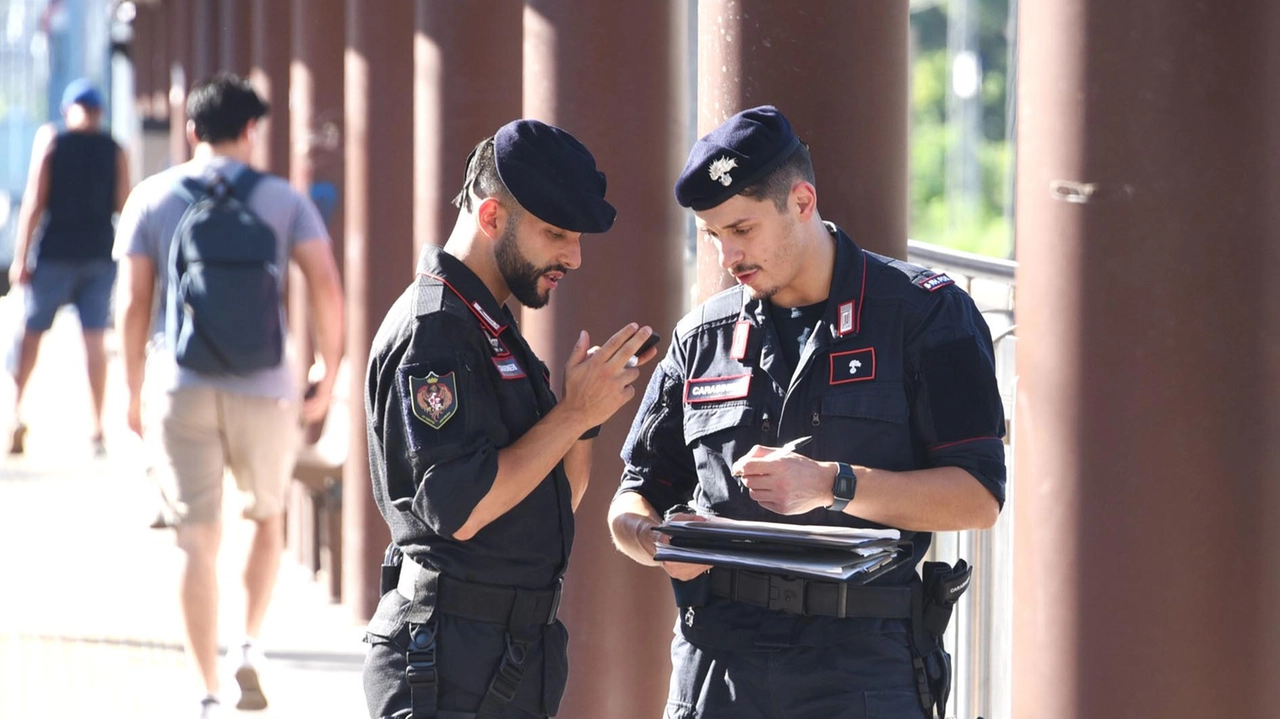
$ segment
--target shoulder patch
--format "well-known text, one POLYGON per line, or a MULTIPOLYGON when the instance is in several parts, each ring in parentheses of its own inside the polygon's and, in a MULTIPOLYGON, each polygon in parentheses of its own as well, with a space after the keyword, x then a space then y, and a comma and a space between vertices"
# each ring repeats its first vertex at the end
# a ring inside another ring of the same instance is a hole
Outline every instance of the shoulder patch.
POLYGON ((443 376, 439 376, 434 372, 429 372, 427 376, 422 378, 410 376, 409 381, 411 393, 411 402, 413 414, 419 419, 433 429, 440 430, 457 412, 459 401, 454 371, 447 373, 443 376))
POLYGON ((886 266, 898 271, 913 285, 928 292, 933 292, 952 284, 956 282, 945 273, 936 272, 920 265, 892 258, 881 258, 886 266))
POLYGON ((933 292, 948 285, 954 284, 954 280, 945 273, 937 273, 930 270, 924 270, 915 276, 911 283, 929 292, 933 292))

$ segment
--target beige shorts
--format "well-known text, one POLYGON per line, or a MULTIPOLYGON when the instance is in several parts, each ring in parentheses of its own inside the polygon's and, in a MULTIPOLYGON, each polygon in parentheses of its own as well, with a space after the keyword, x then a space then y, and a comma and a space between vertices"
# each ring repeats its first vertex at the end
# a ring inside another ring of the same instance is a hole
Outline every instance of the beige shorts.
POLYGON ((295 463, 301 437, 298 402, 230 393, 207 388, 183 388, 155 397, 148 407, 148 435, 157 439, 156 472, 165 499, 175 523, 214 522, 221 518, 225 472, 229 469, 242 496, 245 518, 264 519, 283 513, 287 486, 295 463))

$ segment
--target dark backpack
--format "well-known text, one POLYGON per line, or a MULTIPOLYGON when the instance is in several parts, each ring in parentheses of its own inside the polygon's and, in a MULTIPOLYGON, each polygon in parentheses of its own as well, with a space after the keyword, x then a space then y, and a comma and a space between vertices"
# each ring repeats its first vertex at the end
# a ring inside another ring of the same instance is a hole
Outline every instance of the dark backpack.
POLYGON ((263 175, 246 166, 232 184, 216 175, 207 183, 187 176, 178 181, 175 191, 190 203, 172 237, 169 261, 166 336, 179 365, 206 374, 241 374, 280 365, 283 356, 284 324, 281 307, 281 274, 277 264, 278 241, 273 230, 247 207, 247 198, 263 175))

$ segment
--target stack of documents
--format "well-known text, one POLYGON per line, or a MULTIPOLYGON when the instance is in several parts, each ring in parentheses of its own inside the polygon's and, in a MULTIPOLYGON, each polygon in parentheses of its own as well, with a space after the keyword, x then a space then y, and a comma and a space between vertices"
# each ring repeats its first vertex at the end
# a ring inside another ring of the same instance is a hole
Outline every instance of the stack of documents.
POLYGON ((762 522, 710 517, 700 520, 669 520, 655 529, 670 538, 670 544, 658 543, 655 558, 660 561, 673 561, 742 568, 772 573, 836 581, 867 582, 896 565, 895 559, 910 556, 910 543, 902 541, 897 529, 871 529, 762 522))

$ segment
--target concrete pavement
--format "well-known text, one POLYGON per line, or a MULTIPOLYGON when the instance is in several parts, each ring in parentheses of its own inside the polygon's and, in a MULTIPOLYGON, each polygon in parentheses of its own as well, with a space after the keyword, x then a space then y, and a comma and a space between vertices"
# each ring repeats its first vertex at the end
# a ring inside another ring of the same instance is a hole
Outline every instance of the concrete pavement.
MULTIPOLYGON (((202 691, 195 671, 183 651, 177 585, 181 558, 171 531, 148 528, 157 506, 157 491, 145 475, 140 443, 124 426, 122 375, 113 353, 107 401, 107 458, 92 457, 89 399, 77 320, 64 310, 48 335, 29 389, 27 453, 20 457, 0 456, 0 718, 42 717, 165 718, 195 716, 202 691)), ((364 654, 363 627, 346 608, 331 604, 324 589, 286 553, 263 635, 268 661, 262 679, 271 707, 261 712, 234 712, 236 689, 227 667, 223 696, 224 715, 263 719, 287 717, 357 717, 366 715, 359 675, 364 654)), ((220 559, 220 639, 224 646, 239 639, 244 605, 239 576, 251 527, 240 519, 235 492, 228 492, 223 516, 228 517, 220 559)), ((0 374, 0 451, 7 452, 13 389, 8 377, 0 374)))

